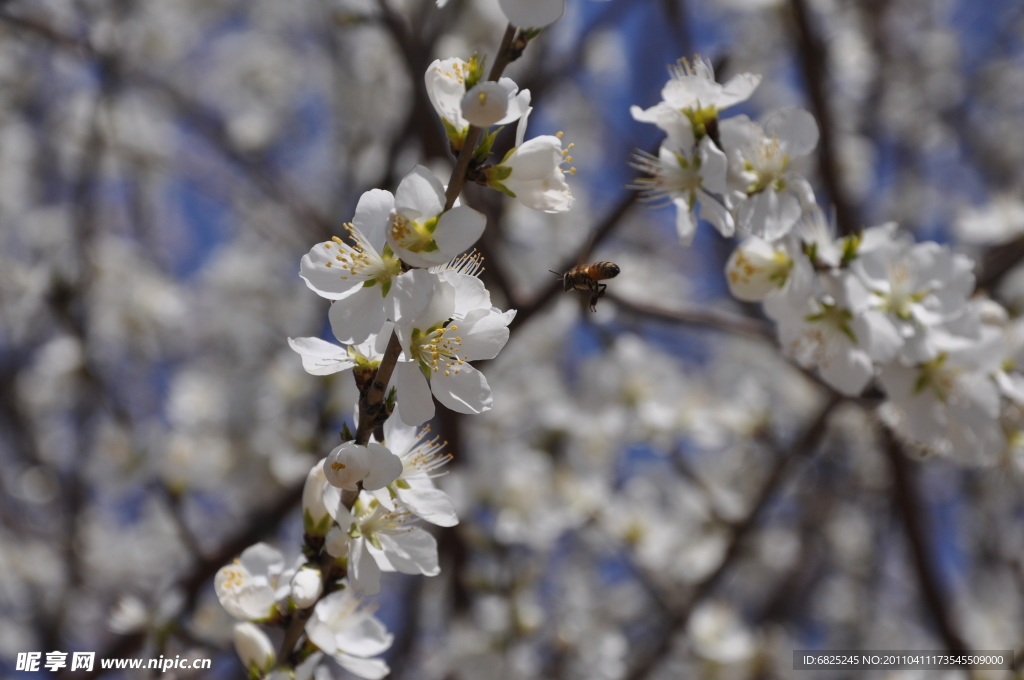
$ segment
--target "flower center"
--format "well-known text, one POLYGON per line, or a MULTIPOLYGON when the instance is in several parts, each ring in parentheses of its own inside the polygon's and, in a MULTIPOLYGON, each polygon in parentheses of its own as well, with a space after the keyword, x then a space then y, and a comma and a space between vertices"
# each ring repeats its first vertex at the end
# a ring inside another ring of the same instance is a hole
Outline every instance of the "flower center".
POLYGON ((341 275, 342 279, 356 278, 364 280, 365 287, 379 283, 385 288, 384 292, 385 296, 392 277, 401 273, 401 265, 388 245, 384 247, 383 253, 378 253, 359 230, 351 223, 347 223, 343 226, 354 243, 350 245, 336 236, 323 245, 329 250, 337 249, 334 262, 326 262, 328 268, 339 268, 346 273, 341 275))
POLYGON ((429 379, 431 374, 444 370, 444 375, 458 374, 462 365, 469 360, 467 356, 459 357, 462 338, 456 335, 459 327, 453 324, 446 327, 442 326, 437 326, 424 332, 419 329, 413 329, 411 346, 412 358, 418 362, 425 376, 429 379))
POLYGON ((404 211, 393 210, 391 214, 390 232, 392 237, 400 247, 411 252, 430 252, 437 251, 438 247, 432 236, 437 226, 440 216, 435 216, 423 222, 417 221, 404 211))
POLYGON ((745 170, 754 177, 746 189, 747 195, 752 195, 770 188, 777 192, 785 191, 787 185, 783 176, 788 168, 789 158, 782 150, 777 137, 773 137, 756 146, 753 154, 745 161, 745 170))

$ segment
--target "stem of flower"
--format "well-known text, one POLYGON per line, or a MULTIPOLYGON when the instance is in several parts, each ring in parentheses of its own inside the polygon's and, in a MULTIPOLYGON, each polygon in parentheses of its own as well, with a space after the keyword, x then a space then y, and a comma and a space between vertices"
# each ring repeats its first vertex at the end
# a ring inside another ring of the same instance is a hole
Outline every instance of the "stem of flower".
MULTIPOLYGON (((469 165, 482 131, 480 127, 470 126, 458 156, 446 193, 445 211, 450 210, 453 206, 465 184, 469 165)), ((515 26, 509 23, 503 36, 499 49, 488 78, 491 81, 497 81, 501 76, 505 68, 513 59, 512 47, 517 31, 515 26)))

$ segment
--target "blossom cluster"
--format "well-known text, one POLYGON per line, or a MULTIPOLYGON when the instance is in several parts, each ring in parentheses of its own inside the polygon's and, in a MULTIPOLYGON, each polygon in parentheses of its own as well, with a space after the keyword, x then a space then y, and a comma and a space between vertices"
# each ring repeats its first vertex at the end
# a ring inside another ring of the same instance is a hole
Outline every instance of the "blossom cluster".
MULTIPOLYGON (((362 194, 344 234, 316 245, 301 259, 299 275, 311 290, 331 302, 328 319, 336 344, 314 337, 288 338, 306 371, 319 377, 352 370, 360 389, 358 430, 309 471, 303 495, 304 553, 289 570, 280 552, 262 543, 248 548, 236 562, 220 569, 214 582, 221 604, 236 620, 236 647, 251 677, 311 677, 324 654, 331 655, 340 666, 364 678, 381 678, 390 671, 379 655, 389 647, 393 638, 359 599, 379 593, 382 571, 433 576, 440 572, 436 539, 418 523, 422 521, 449 528, 459 523, 451 498, 431 481, 449 458, 419 427, 435 416, 434 400, 460 414, 478 414, 492 409, 491 388, 473 361, 494 359, 506 344, 515 310, 498 310, 480 278, 481 258, 471 250, 487 226, 484 214, 460 202, 431 170, 419 164, 402 179, 394 193, 376 188, 362 194), (306 616, 302 633, 317 652, 293 647, 298 640, 286 637, 280 661, 257 622, 295 628, 306 616), (377 388, 376 403, 368 394, 377 388)), ((495 189, 538 211, 565 212, 574 202, 561 165, 571 161, 559 135, 525 139, 531 94, 506 77, 483 80, 484 61, 475 55, 468 61, 456 58, 434 61, 423 76, 427 95, 443 125, 453 153, 467 160, 463 177, 452 175, 459 188, 468 178, 495 189), (487 162, 501 125, 518 122, 515 144, 498 163, 487 162)), ((513 60, 535 33, 508 26, 518 43, 503 57, 513 60)))
POLYGON ((734 296, 746 302, 764 302, 764 312, 775 322, 783 351, 805 369, 817 369, 821 379, 843 395, 859 396, 873 383, 888 397, 880 412, 893 429, 924 450, 951 455, 972 463, 994 462, 1007 451, 1007 437, 1000 417, 1007 405, 1021 406, 1024 375, 1013 372, 1015 348, 1006 310, 985 296, 974 297, 974 261, 935 242, 916 243, 891 223, 837 238, 807 180, 790 167, 793 161, 814 151, 820 133, 812 114, 794 107, 773 112, 760 124, 743 115, 721 118, 718 112, 748 99, 761 80, 757 75, 739 74, 724 84, 716 83, 711 63, 699 59, 674 66, 659 103, 648 109, 632 108, 635 119, 657 125, 667 136, 657 157, 638 152, 634 166, 648 174, 634 183, 648 200, 666 200, 676 204, 678 237, 686 245, 693 240, 698 213, 724 236, 741 239, 725 266, 728 285, 734 296))

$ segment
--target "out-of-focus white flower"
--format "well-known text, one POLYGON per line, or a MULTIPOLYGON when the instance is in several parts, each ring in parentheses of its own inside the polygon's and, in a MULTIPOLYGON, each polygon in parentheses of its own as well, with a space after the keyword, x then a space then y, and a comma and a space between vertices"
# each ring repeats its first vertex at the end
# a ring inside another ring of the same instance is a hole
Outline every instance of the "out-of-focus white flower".
POLYGON ((328 483, 324 470, 325 458, 313 466, 309 472, 303 490, 302 504, 303 512, 303 524, 305 533, 312 536, 324 536, 329 529, 332 521, 322 498, 323 489, 328 483))
POLYGON ((1001 405, 999 386, 990 376, 1001 369, 1000 363, 1006 354, 1005 339, 1001 329, 986 324, 980 330, 979 339, 958 350, 941 353, 933 359, 915 366, 907 366, 897 361, 883 367, 879 379, 890 401, 882 406, 881 414, 900 434, 932 451, 971 464, 992 464, 1005 449, 1006 441, 998 419, 1001 405))
POLYGON ((483 232, 486 223, 485 216, 468 206, 458 205, 444 212, 445 198, 445 187, 425 166, 418 166, 401 181, 396 193, 393 208, 390 212, 387 241, 399 258, 415 267, 427 267, 442 264, 472 247, 483 232))
POLYGON ((503 160, 488 171, 488 185, 516 198, 524 205, 532 209, 549 212, 564 212, 570 210, 575 200, 565 179, 561 164, 571 161, 571 156, 567 156, 568 149, 563 150, 560 136, 545 135, 524 141, 529 115, 531 108, 518 121, 516 146, 508 152, 503 160))
POLYGON ((782 248, 774 246, 755 236, 751 236, 736 247, 726 264, 726 277, 730 290, 735 297, 747 301, 761 301, 780 289, 786 284, 793 266, 793 258, 782 248))
POLYGON ((662 90, 662 101, 646 110, 634 105, 630 110, 633 118, 641 122, 653 123, 673 137, 682 126, 691 126, 693 137, 698 141, 705 136, 718 118, 718 112, 748 99, 761 81, 761 76, 747 73, 736 75, 724 84, 716 83, 711 60, 696 58, 692 64, 684 58, 669 68, 671 77, 662 90))
POLYGON ((305 566, 297 570, 290 583, 290 596, 293 603, 300 609, 308 608, 318 601, 323 588, 323 582, 320 569, 314 566, 305 566))
POLYGON ((552 24, 562 16, 565 4, 565 0, 499 0, 499 4, 504 14, 512 25, 524 28, 541 28, 552 24))
MULTIPOLYGON (((341 501, 340 490, 329 485, 324 492, 325 503, 339 527, 347 536, 348 575, 353 589, 360 596, 380 593, 380 571, 397 571, 408 574, 438 575, 439 571, 436 539, 414 523, 417 518, 405 509, 388 510, 367 492, 362 492, 350 511, 341 501)), ((342 536, 333 530, 327 536, 332 546, 330 554, 336 557, 346 551, 338 545, 342 536)))
POLYGON ((895 224, 864 230, 865 239, 874 238, 878 243, 877 247, 861 249, 850 266, 871 293, 870 306, 888 315, 907 342, 903 352, 905 363, 915 364, 933 360, 944 348, 942 326, 965 314, 968 309, 968 299, 974 288, 973 261, 964 255, 954 254, 949 248, 933 242, 914 243, 908 238, 895 238, 895 224))
POLYGON ((397 412, 406 425, 419 425, 433 416, 434 410, 432 394, 445 406, 459 413, 479 413, 490 409, 492 400, 490 389, 484 376, 470 365, 470 361, 495 358, 509 338, 508 324, 514 316, 514 311, 502 313, 493 308, 472 308, 481 301, 472 291, 479 282, 475 277, 466 276, 456 279, 436 281, 431 303, 422 313, 409 320, 401 319, 396 327, 402 344, 404 359, 396 365, 394 383, 398 390, 397 412), (468 293, 460 295, 464 286, 468 293))
POLYGON ((278 598, 278 581, 284 570, 284 560, 281 553, 265 543, 258 543, 246 549, 234 563, 223 567, 216 574, 214 583, 217 596, 225 610, 234 617, 241 620, 260 621, 266 620, 275 615, 278 598))
POLYGON ((688 637, 692 642, 696 653, 707 659, 721 663, 739 663, 749 659, 756 653, 756 646, 753 637, 732 608, 727 605, 719 603, 703 603, 697 607, 691 616, 687 627, 688 637))
POLYGON ((875 363, 887 363, 893 359, 902 346, 903 340, 889 319, 881 312, 868 308, 868 293, 857 278, 846 273, 825 275, 820 279, 828 285, 830 295, 800 299, 782 295, 769 297, 765 302, 765 312, 776 321, 780 343, 784 352, 806 368, 817 367, 823 379, 844 394, 858 395, 875 374, 875 363))
POLYGON ((273 647, 267 635, 255 624, 247 622, 235 624, 234 631, 234 637, 235 647, 244 667, 252 678, 262 678, 276 665, 276 655, 273 647))
POLYGON ((371 442, 366 447, 350 441, 344 443, 332 450, 323 463, 323 470, 328 482, 338 488, 355 491, 362 487, 368 490, 382 489, 399 477, 402 471, 402 461, 385 446, 371 442))
POLYGON ((692 243, 697 224, 697 204, 699 200, 702 215, 725 237, 732 237, 735 229, 733 218, 722 201, 711 194, 725 197, 726 189, 727 157, 706 135, 695 147, 692 129, 687 125, 674 137, 670 137, 661 147, 657 158, 639 150, 634 156, 633 167, 649 174, 650 178, 638 178, 631 187, 643 191, 643 199, 653 201, 670 200, 677 209, 676 229, 681 243, 688 246, 692 243))
POLYGON ((403 466, 402 474, 389 486, 373 492, 373 496, 388 510, 396 510, 394 497, 421 519, 440 526, 455 526, 458 521, 452 500, 446 493, 435 487, 432 478, 444 474, 435 472, 451 460, 451 454, 440 454, 442 446, 436 437, 428 441, 424 435, 429 431, 429 427, 418 433, 416 427, 405 425, 399 417, 388 418, 384 426, 384 440, 390 450, 401 459, 403 466))
POLYGON ((1019 197, 1009 194, 998 194, 992 198, 990 202, 977 207, 964 208, 958 213, 953 224, 956 236, 963 243, 986 245, 993 245, 1005 243, 1024 233, 1024 202, 1019 197))
POLYGON ((735 211, 737 226, 742 233, 756 235, 768 241, 777 240, 790 231, 800 218, 804 207, 814 204, 814 196, 809 182, 789 168, 792 158, 809 154, 816 147, 819 134, 817 124, 811 114, 797 107, 778 111, 766 121, 763 129, 744 115, 723 120, 720 125, 721 140, 729 158, 730 181, 729 202, 735 211))
MULTIPOLYGON (((338 340, 344 343, 359 343, 380 330, 387 319, 394 319, 401 309, 410 314, 426 305, 429 294, 429 276, 417 270, 402 273, 402 265, 391 246, 385 244, 396 199, 389 192, 375 189, 363 194, 358 202, 353 222, 345 226, 355 243, 350 245, 338 238, 316 245, 301 260, 300 275, 311 289, 323 297, 335 301, 329 313, 332 329, 338 340)), ((313 369, 322 368, 341 358, 327 353, 327 348, 317 344, 308 346, 300 343, 299 352, 329 354, 312 360, 313 369)))
POLYGON ((325 653, 330 655, 346 670, 361 677, 376 680, 385 677, 391 670, 382 659, 370 658, 385 652, 391 645, 394 639, 382 622, 360 603, 353 590, 343 585, 341 589, 331 593, 318 602, 305 628, 310 641, 325 653))
POLYGON ((108 627, 112 632, 123 635, 144 631, 150 620, 149 613, 144 603, 138 597, 127 595, 121 598, 112 610, 108 619, 108 627))

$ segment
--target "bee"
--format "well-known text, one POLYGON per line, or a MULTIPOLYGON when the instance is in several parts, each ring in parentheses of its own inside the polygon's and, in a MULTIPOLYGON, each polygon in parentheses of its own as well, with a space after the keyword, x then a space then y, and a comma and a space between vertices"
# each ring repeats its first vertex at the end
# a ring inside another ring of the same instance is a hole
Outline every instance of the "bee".
POLYGON ((581 294, 589 292, 590 296, 590 311, 596 311, 596 303, 605 293, 608 285, 598 282, 616 277, 620 272, 619 266, 611 262, 603 261, 585 265, 580 265, 562 274, 551 271, 562 279, 564 291, 567 292, 571 289, 581 294))

